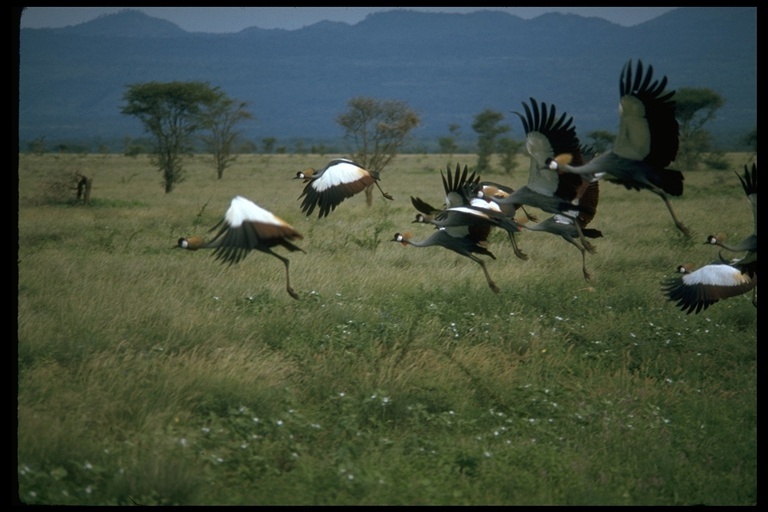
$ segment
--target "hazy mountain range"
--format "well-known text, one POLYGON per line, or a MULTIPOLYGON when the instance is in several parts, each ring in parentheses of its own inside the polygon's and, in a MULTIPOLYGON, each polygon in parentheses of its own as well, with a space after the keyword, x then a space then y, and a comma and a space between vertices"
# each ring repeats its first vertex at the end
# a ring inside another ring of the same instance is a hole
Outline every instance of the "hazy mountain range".
POLYGON ((722 95, 726 103, 707 127, 721 144, 731 144, 757 127, 756 60, 757 9, 753 7, 682 7, 638 26, 624 27, 601 19, 551 13, 528 21, 503 12, 479 12, 468 14, 427 13, 401 10, 377 13, 354 25, 325 21, 294 31, 252 28, 231 34, 188 33, 172 23, 130 10, 61 29, 20 29, 19 108, 19 144, 42 137, 48 142, 105 143, 120 150, 123 138, 144 136, 138 119, 119 114, 127 84, 149 81, 200 80, 219 87, 231 97, 248 103, 254 120, 240 126, 244 138, 259 144, 264 137, 276 137, 281 145, 299 139, 309 143, 337 143, 343 134, 335 118, 346 109, 348 100, 357 96, 403 100, 420 115, 423 124, 413 132, 417 144, 436 148, 438 137, 449 135, 449 125, 460 126, 460 140, 474 141, 473 116, 488 108, 503 113, 513 138, 523 139, 521 122, 512 113, 532 96, 574 116, 576 127, 583 140, 592 129, 616 132, 619 74, 629 58, 653 65, 657 77, 668 76, 670 88, 707 87, 722 95))

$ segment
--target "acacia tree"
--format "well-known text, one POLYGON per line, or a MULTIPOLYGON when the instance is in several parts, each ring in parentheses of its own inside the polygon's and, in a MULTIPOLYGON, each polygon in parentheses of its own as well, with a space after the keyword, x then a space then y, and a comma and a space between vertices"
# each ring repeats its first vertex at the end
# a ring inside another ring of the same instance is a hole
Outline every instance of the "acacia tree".
POLYGON ((500 135, 507 133, 511 128, 507 125, 498 125, 503 119, 503 114, 490 109, 486 109, 475 116, 472 127, 478 135, 478 147, 477 152, 478 156, 477 171, 482 172, 490 170, 490 159, 496 148, 496 138, 500 135))
POLYGON ((201 138, 213 156, 218 179, 222 178, 224 170, 236 160, 237 156, 234 152, 234 144, 240 134, 234 127, 238 124, 253 117, 251 113, 246 110, 247 102, 237 101, 230 98, 217 87, 213 90, 217 95, 213 102, 205 106, 205 110, 202 114, 206 128, 210 131, 201 138))
POLYGON ((676 160, 679 166, 686 169, 694 169, 698 166, 703 154, 712 150, 711 135, 703 128, 705 124, 715 118, 716 112, 724 104, 724 100, 720 94, 708 88, 679 88, 674 97, 676 104, 676 115, 680 124, 680 144, 676 160))
MULTIPOLYGON (((356 97, 348 101, 349 109, 337 117, 337 123, 345 129, 345 138, 352 141, 354 146, 353 160, 370 171, 380 173, 397 154, 411 131, 420 124, 420 118, 405 102, 397 100, 378 100, 367 97, 356 97)), ((367 205, 372 205, 372 189, 369 185, 365 191, 367 205)))
POLYGON ((263 151, 264 154, 271 154, 274 150, 277 140, 275 137, 269 137, 262 139, 263 151))
POLYGON ((500 157, 500 164, 506 174, 511 175, 514 170, 518 167, 517 155, 524 146, 524 142, 518 141, 508 137, 500 137, 496 143, 497 151, 500 157))
POLYGON ((143 123, 145 131, 154 137, 151 160, 162 174, 165 192, 170 193, 176 184, 183 181, 183 172, 182 157, 191 151, 192 135, 206 125, 202 114, 204 107, 213 104, 219 96, 218 92, 207 83, 194 81, 186 82, 175 81, 169 82, 153 82, 129 84, 123 98, 126 103, 121 109, 121 113, 137 117, 143 123))

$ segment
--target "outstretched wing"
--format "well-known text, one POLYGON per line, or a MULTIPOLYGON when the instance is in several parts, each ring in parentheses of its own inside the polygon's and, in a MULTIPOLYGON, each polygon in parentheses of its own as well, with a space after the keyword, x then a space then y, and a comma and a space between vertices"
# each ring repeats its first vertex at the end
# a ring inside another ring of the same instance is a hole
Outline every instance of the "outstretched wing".
POLYGON ((648 66, 645 70, 640 59, 634 69, 631 60, 624 66, 620 79, 620 119, 619 130, 612 149, 617 155, 634 160, 641 160, 662 170, 676 158, 679 147, 679 125, 676 118, 676 104, 673 98, 675 91, 665 91, 667 80, 666 75, 660 80, 653 80, 653 66, 648 66))
POLYGON ((292 251, 302 250, 289 241, 303 239, 302 235, 285 221, 267 210, 247 199, 237 195, 232 201, 223 219, 213 227, 210 231, 218 230, 216 234, 204 247, 209 248, 214 248, 214 256, 218 259, 230 264, 237 263, 243 259, 252 249, 281 245, 292 251))
POLYGON ((704 266, 692 272, 668 280, 663 283, 662 290, 670 301, 676 301, 676 305, 683 311, 699 313, 718 301, 746 293, 756 286, 756 280, 731 265, 714 263, 704 266))
POLYGON ((344 200, 357 194, 376 181, 375 175, 352 161, 344 159, 339 159, 333 161, 321 171, 315 174, 305 186, 302 193, 299 197, 303 199, 301 206, 302 210, 307 216, 311 215, 315 208, 319 207, 319 217, 325 217, 344 200))
MULTIPOLYGON (((548 161, 556 155, 566 154, 571 155, 571 165, 582 165, 583 161, 581 157, 580 144, 573 123, 573 118, 564 113, 557 117, 556 108, 543 102, 539 103, 534 98, 530 98, 530 105, 523 103, 525 115, 515 112, 521 119, 526 136, 526 149, 530 157, 529 175, 527 186, 533 191, 550 196, 555 194, 563 178, 555 171, 549 168, 548 161)), ((571 180, 570 186, 576 186, 582 179, 575 179, 571 176, 565 176, 565 180, 571 180)), ((561 196, 570 201, 574 198, 561 196)))
POLYGON ((473 171, 471 175, 468 175, 468 167, 465 165, 462 173, 459 163, 457 164, 455 174, 451 173, 450 166, 447 166, 447 176, 441 172, 441 176, 445 193, 445 204, 446 208, 461 206, 470 203, 466 195, 466 191, 476 186, 479 181, 479 177, 473 171))
POLYGON ((751 167, 751 172, 747 165, 745 165, 743 176, 738 176, 741 182, 746 195, 752 207, 753 212, 755 233, 757 232, 757 164, 753 163, 751 167))

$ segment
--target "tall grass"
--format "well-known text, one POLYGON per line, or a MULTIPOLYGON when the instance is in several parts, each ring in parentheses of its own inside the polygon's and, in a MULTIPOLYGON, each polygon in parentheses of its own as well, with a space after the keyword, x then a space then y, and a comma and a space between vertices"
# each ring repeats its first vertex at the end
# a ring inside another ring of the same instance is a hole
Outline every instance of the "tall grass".
MULTIPOLYGON (((685 195, 673 201, 679 217, 696 233, 690 241, 678 233, 659 198, 605 183, 593 225, 605 233, 587 262, 594 280, 583 281, 579 251, 549 234, 524 232, 517 239, 530 260, 516 259, 504 233, 493 234, 489 270, 502 291, 493 295, 476 263, 440 248, 405 247, 390 241, 396 231, 412 231, 416 238, 427 237, 431 228, 414 223, 410 195, 441 205, 445 155, 402 155, 382 175, 382 185, 396 200, 349 198, 325 219, 303 217, 297 200, 302 184, 292 178, 297 170, 324 165, 327 155, 241 156, 219 181, 210 162, 199 156, 187 163, 187 179, 168 195, 146 159, 109 155, 21 155, 19 172, 18 391, 18 497, 27 504, 266 505, 746 505, 756 503, 756 311, 747 295, 718 303, 698 315, 686 315, 664 299, 659 284, 681 262, 709 262, 717 255, 702 243, 711 230, 738 238, 752 231, 751 212, 735 174, 728 170, 687 173, 685 195), (179 236, 202 235, 220 219, 234 195, 244 195, 288 221, 304 234, 304 253, 291 253, 292 284, 302 298, 296 302, 285 293, 283 265, 276 259, 256 252, 234 267, 218 264, 207 251, 188 252, 173 248, 179 236), (92 202, 87 206, 52 198, 49 186, 75 170, 93 178, 92 202)), ((520 187, 527 178, 521 169, 511 176, 489 174, 482 177, 520 187)), ((732 169, 739 172, 748 157, 734 154, 732 169)), ((451 163, 474 164, 475 155, 460 155, 451 163)))

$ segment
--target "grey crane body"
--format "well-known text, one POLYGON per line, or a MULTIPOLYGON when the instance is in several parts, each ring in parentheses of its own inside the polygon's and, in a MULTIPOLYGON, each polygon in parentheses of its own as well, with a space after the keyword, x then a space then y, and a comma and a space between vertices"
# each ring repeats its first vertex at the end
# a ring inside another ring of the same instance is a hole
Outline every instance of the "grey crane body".
MULTIPOLYGON (((582 257, 582 272, 585 280, 590 281, 592 277, 586 266, 586 253, 595 251, 590 247, 585 247, 581 242, 579 232, 573 219, 557 214, 538 223, 532 224, 523 224, 522 227, 531 231, 545 232, 559 236, 579 250, 582 257)), ((603 237, 602 231, 592 228, 581 228, 581 234, 585 237, 594 239, 603 237)))
POLYGON ((450 233, 447 228, 439 228, 427 238, 419 241, 411 239, 410 233, 396 233, 391 241, 400 242, 405 246, 410 245, 421 247, 439 246, 471 259, 480 265, 485 276, 488 285, 494 293, 499 293, 500 289, 496 284, 491 277, 484 261, 475 255, 477 254, 488 256, 493 259, 496 259, 495 255, 485 247, 486 237, 479 237, 468 234, 463 236, 450 233))
POLYGON ((686 236, 690 236, 690 230, 677 218, 668 196, 682 196, 684 178, 682 172, 667 167, 676 159, 679 146, 679 126, 676 116, 676 106, 673 99, 674 91, 666 91, 667 79, 653 80, 653 66, 644 68, 640 60, 634 69, 631 60, 623 67, 619 84, 620 94, 620 121, 618 133, 610 150, 583 164, 572 161, 571 155, 565 152, 548 159, 546 166, 559 172, 575 173, 591 179, 604 179, 623 186, 631 190, 648 190, 659 196, 664 202, 677 228, 686 236))

